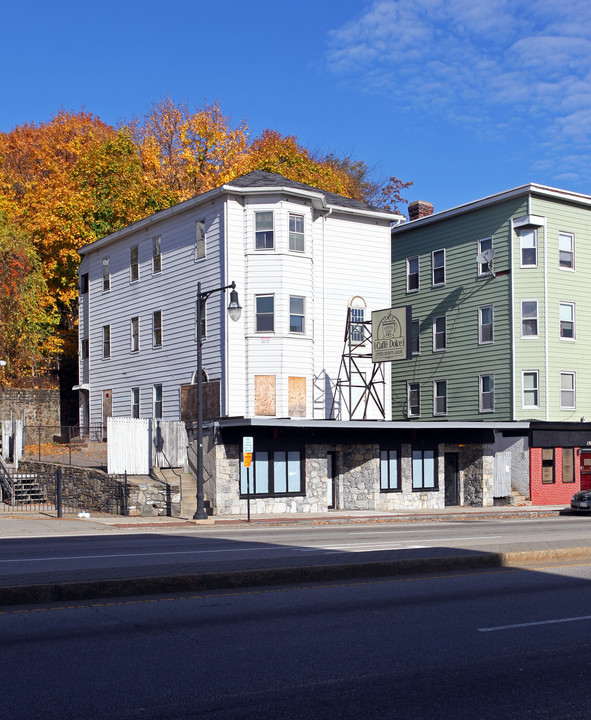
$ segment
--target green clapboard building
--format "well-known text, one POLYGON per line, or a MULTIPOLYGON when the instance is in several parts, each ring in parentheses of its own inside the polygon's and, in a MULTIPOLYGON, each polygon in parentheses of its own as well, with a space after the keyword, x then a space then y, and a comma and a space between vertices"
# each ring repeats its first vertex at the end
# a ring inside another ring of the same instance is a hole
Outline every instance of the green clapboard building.
POLYGON ((435 214, 428 203, 414 203, 409 207, 410 221, 392 229, 392 307, 412 307, 412 358, 392 362, 392 419, 513 421, 522 420, 573 423, 591 415, 591 197, 534 184, 529 184, 435 214))

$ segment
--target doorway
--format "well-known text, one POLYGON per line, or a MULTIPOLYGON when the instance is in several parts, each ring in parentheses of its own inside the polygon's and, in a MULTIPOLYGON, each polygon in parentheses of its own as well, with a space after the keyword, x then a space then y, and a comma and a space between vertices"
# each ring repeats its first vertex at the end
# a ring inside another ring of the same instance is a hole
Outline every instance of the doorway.
POLYGON ((327 452, 327 493, 328 509, 336 509, 336 480, 337 476, 336 469, 336 452, 327 452))
POLYGON ((444 471, 445 493, 445 506, 457 506, 459 503, 459 489, 458 466, 458 453, 444 453, 444 471))
POLYGON ((106 441, 107 437, 107 421, 109 417, 112 417, 112 390, 111 389, 107 390, 102 390, 102 412, 103 434, 103 441, 106 441))
POLYGON ((586 490, 591 489, 591 452, 581 451, 580 458, 580 490, 586 490))

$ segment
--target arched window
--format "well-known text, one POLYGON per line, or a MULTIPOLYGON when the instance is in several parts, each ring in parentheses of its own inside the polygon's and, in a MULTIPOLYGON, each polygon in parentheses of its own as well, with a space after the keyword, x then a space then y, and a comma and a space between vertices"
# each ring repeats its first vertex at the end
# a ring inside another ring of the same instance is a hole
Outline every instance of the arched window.
POLYGON ((355 296, 349 301, 350 315, 350 323, 351 341, 354 343, 360 343, 364 341, 366 337, 365 329, 362 323, 365 321, 366 307, 366 303, 363 298, 359 296, 355 296))

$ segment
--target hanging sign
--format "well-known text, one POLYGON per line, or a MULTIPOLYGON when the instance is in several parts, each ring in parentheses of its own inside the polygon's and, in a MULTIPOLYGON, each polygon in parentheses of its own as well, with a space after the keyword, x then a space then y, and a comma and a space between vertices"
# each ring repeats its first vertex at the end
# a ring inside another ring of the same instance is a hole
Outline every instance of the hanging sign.
POLYGON ((374 363, 410 359, 411 355, 411 340, 410 336, 412 324, 412 306, 403 306, 396 308, 391 308, 372 312, 372 359, 374 363))

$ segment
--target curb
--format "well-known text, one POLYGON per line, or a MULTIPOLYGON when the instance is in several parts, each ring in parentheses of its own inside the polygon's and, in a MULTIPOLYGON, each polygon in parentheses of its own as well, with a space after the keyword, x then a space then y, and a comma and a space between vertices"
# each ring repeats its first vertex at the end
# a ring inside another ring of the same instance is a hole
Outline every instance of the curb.
POLYGON ((400 560, 314 566, 241 570, 215 573, 200 573, 183 575, 82 581, 76 582, 6 587, 0 587, 0 606, 45 603, 159 594, 269 586, 374 577, 393 577, 413 574, 521 566, 541 562, 591 559, 591 547, 520 551, 501 553, 484 553, 445 557, 409 558, 400 560))

